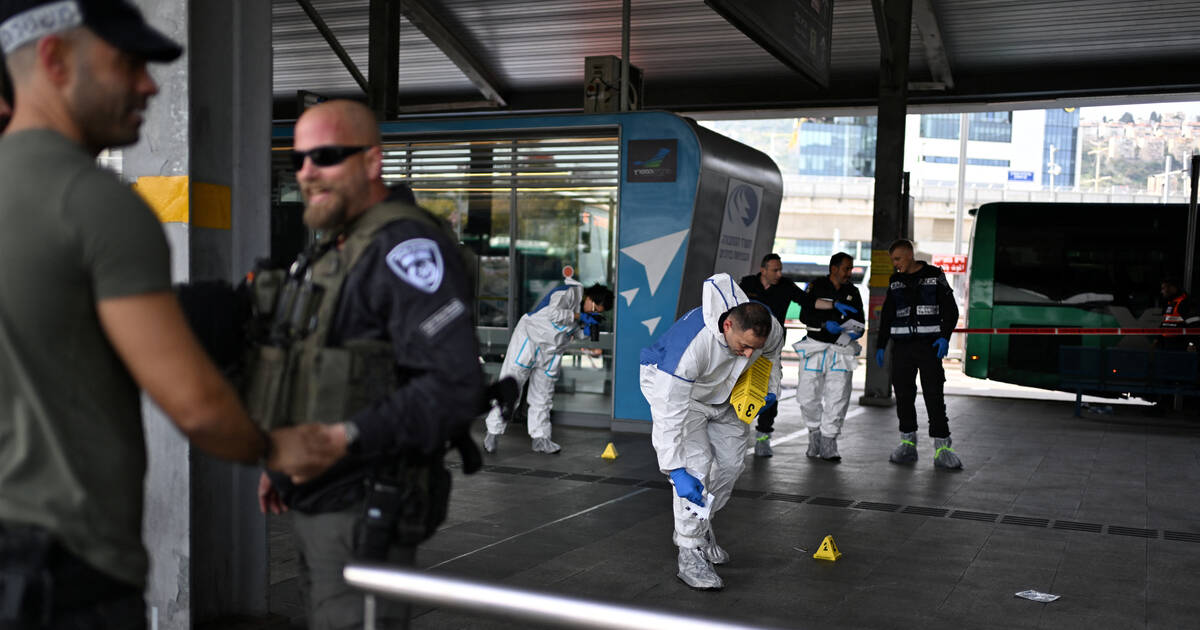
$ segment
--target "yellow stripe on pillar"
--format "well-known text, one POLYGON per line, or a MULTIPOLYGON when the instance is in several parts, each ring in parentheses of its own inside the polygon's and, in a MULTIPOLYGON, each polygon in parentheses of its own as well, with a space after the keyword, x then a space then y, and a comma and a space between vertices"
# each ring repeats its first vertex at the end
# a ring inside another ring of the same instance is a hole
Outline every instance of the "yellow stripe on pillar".
POLYGON ((162 223, 189 223, 189 211, 188 176, 145 176, 138 178, 132 187, 146 202, 152 209, 162 223))
POLYGON ((189 176, 146 176, 138 178, 133 187, 154 211, 162 223, 185 223, 196 227, 216 229, 231 229, 231 190, 228 186, 199 182, 189 182, 189 176))
POLYGON ((193 182, 192 187, 192 208, 191 225, 197 227, 219 229, 231 229, 231 190, 228 186, 199 182, 193 182))

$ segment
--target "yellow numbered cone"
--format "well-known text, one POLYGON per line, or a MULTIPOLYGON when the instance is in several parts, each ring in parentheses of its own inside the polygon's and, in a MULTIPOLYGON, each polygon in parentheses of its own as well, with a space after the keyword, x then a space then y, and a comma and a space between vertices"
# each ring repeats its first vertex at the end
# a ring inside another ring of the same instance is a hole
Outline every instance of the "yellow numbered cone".
POLYGON ((618 456, 617 452, 612 442, 608 443, 601 456, 603 459, 610 460, 615 460, 618 456))
POLYGON ((738 418, 749 425, 755 420, 767 396, 772 365, 771 361, 765 357, 761 356, 740 375, 731 392, 730 401, 738 418))
POLYGON ((827 535, 821 543, 817 552, 813 555, 814 559, 823 560, 834 562, 842 555, 838 549, 831 535, 827 535))

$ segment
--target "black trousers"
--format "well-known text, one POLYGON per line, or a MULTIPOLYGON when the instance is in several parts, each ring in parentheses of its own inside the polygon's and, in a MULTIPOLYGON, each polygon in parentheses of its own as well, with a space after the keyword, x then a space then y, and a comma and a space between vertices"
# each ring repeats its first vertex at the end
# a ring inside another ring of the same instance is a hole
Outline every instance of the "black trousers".
POLYGON ((894 339, 892 350, 892 381, 897 400, 897 412, 900 433, 916 432, 918 428, 915 405, 917 390, 916 383, 919 372, 922 393, 929 417, 929 436, 936 438, 944 438, 950 435, 944 397, 945 375, 941 360, 936 356, 936 349, 932 344, 935 338, 920 338, 908 340, 894 339))
POLYGON ((778 412, 779 402, 765 409, 760 411, 757 417, 756 431, 771 435, 773 431, 774 423, 778 412))
POLYGON ((142 589, 119 581, 91 567, 62 547, 45 531, 32 526, 0 523, 0 630, 145 630, 147 621, 142 589))

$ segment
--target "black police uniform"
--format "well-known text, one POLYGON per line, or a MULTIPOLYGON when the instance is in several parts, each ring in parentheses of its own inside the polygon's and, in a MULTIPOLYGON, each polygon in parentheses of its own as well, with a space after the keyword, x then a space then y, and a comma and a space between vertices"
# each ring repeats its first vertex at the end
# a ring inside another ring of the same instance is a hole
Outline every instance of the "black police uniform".
MULTIPOLYGON (((791 302, 795 301, 805 308, 806 295, 793 281, 785 277, 781 277, 778 283, 764 289, 759 274, 745 275, 739 282, 739 286, 749 299, 760 302, 767 306, 782 327, 791 302)), ((776 404, 758 413, 756 431, 767 434, 772 433, 774 423, 780 405, 776 404)))
POLYGON ((941 268, 918 261, 920 268, 911 273, 895 273, 890 276, 888 292, 882 308, 877 348, 886 348, 889 339, 894 341, 892 352, 892 381, 897 400, 897 411, 900 433, 917 431, 915 404, 917 375, 919 371, 922 391, 929 417, 929 436, 942 439, 950 435, 943 393, 945 373, 933 343, 940 337, 948 341, 957 323, 958 310, 952 290, 941 268))
POLYGON ((801 311, 800 319, 809 329, 806 336, 823 343, 835 343, 841 334, 831 333, 823 327, 828 320, 841 324, 851 319, 864 324, 864 310, 860 293, 856 287, 848 283, 836 288, 828 277, 822 277, 811 282, 806 292, 808 301, 815 305, 816 300, 825 299, 851 306, 858 311, 845 317, 838 309, 820 310, 813 308, 806 308, 801 311))
MULTIPOLYGON (((426 511, 423 521, 443 518, 449 482, 440 461, 447 443, 466 434, 471 421, 479 414, 485 384, 473 322, 473 286, 457 246, 443 230, 422 220, 400 218, 380 226, 343 280, 331 321, 325 346, 342 347, 354 340, 389 341, 394 364, 392 391, 346 418, 319 421, 351 421, 358 429, 358 438, 349 446, 348 455, 316 479, 297 486, 281 475, 270 476, 283 501, 294 511, 293 524, 307 598, 313 603, 311 614, 322 619, 361 619, 362 601, 341 579, 341 567, 364 549, 363 540, 378 541, 377 532, 364 517, 366 503, 380 500, 379 490, 368 492, 394 473, 407 474, 406 462, 432 462, 417 469, 441 491, 420 504, 426 511)), ((412 563, 416 541, 405 541, 389 536, 371 549, 382 549, 380 560, 395 563, 412 563)), ((379 600, 376 611, 381 619, 399 620, 408 616, 404 606, 379 600)), ((400 512, 409 512, 408 500, 401 498, 400 512)), ((390 200, 404 200, 394 192, 390 200)))

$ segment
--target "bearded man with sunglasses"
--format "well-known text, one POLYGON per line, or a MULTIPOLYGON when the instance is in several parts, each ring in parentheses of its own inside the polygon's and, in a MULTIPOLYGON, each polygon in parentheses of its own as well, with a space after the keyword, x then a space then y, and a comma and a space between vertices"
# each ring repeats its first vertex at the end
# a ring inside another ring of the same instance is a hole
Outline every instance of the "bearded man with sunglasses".
MULTIPOLYGON (((371 111, 359 103, 339 99, 309 108, 296 122, 293 157, 298 184, 305 200, 304 223, 316 232, 317 242, 291 267, 288 283, 296 283, 296 295, 313 301, 299 309, 305 316, 285 318, 301 325, 290 329, 287 399, 270 414, 288 424, 318 422, 334 427, 341 458, 327 474, 300 485, 279 474, 262 475, 259 488, 260 509, 276 513, 290 508, 301 572, 299 583, 308 605, 310 628, 361 628, 365 619, 363 595, 346 585, 341 572, 352 559, 411 564, 416 545, 444 519, 450 484, 441 457, 450 441, 462 449, 466 429, 481 410, 484 382, 472 318, 473 286, 451 230, 439 219, 413 204, 408 189, 388 189, 383 180, 383 155, 378 125, 371 111)), ((407 607, 382 599, 375 606, 377 622, 388 628, 403 625, 407 607)))

